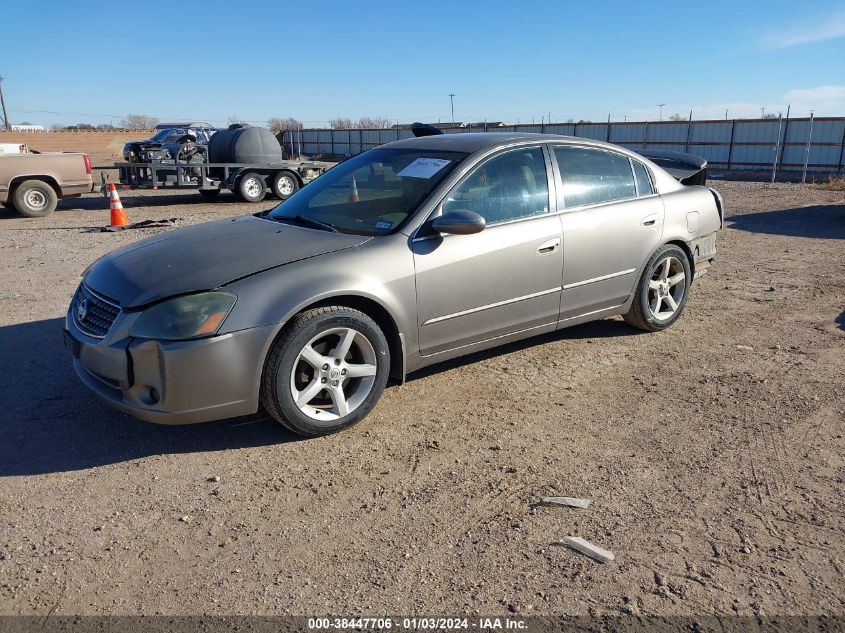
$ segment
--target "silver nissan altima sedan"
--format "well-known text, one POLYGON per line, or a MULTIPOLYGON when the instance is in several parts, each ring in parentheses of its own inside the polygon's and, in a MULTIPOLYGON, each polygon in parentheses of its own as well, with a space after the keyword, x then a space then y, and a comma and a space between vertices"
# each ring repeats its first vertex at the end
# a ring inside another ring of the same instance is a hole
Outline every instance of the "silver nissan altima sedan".
POLYGON ((106 402, 143 420, 169 424, 200 422, 254 413, 262 405, 276 420, 296 433, 312 436, 339 431, 358 422, 374 407, 390 378, 401 383, 409 372, 447 359, 595 319, 621 314, 630 325, 649 331, 665 330, 682 314, 693 281, 713 260, 723 213, 721 196, 705 186, 685 185, 639 154, 607 143, 554 135, 476 133, 423 136, 377 147, 341 163, 269 212, 187 227, 134 243, 102 257, 86 270, 67 313, 65 338, 80 379, 106 402))

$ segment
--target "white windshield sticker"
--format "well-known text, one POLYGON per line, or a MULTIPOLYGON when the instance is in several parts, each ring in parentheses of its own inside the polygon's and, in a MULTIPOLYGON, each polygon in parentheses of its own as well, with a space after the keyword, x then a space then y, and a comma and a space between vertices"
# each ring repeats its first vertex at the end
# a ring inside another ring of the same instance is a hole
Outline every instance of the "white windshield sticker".
POLYGON ((398 175, 407 177, 422 178, 426 179, 430 178, 445 166, 451 162, 449 159, 424 158, 418 158, 404 168, 398 175))

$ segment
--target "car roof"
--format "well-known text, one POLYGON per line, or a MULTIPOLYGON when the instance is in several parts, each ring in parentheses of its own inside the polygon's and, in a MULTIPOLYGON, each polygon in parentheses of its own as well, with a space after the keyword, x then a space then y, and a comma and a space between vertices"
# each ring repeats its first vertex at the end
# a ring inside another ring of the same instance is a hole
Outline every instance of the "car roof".
POLYGON ((193 127, 202 128, 210 128, 211 126, 208 122, 194 121, 184 121, 180 122, 167 122, 156 125, 155 129, 159 130, 163 129, 178 128, 195 128, 193 127))
POLYGON ((471 132, 469 133, 450 133, 399 140, 380 146, 386 148, 410 148, 431 150, 454 151, 470 153, 485 149, 508 145, 521 141, 530 142, 540 142, 565 141, 598 146, 615 147, 603 142, 584 138, 552 134, 507 132, 471 132))

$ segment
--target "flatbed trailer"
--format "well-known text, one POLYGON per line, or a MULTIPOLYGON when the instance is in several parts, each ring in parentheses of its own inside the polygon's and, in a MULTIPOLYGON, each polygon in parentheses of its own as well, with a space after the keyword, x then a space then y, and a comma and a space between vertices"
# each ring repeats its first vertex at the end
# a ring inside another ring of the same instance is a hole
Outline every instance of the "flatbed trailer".
MULTIPOLYGON (((172 160, 163 160, 146 163, 118 162, 106 169, 117 169, 119 181, 122 187, 134 189, 197 189, 202 196, 209 198, 215 197, 223 190, 230 190, 243 200, 249 202, 260 202, 270 192, 284 200, 331 167, 333 163, 314 161, 298 161, 288 160, 265 164, 192 162, 172 160)), ((106 184, 105 174, 103 179, 106 184)))

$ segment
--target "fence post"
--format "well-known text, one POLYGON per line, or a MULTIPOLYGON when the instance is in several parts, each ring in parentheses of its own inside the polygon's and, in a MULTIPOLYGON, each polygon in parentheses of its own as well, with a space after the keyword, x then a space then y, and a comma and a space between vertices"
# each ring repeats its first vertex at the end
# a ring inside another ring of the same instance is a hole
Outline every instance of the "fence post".
POLYGON ((647 149, 648 137, 649 121, 645 122, 644 138, 643 145, 643 149, 647 149))
POLYGON ((782 119, 782 115, 779 115, 779 120, 778 126, 772 166, 772 171, 771 182, 774 183, 776 178, 776 173, 778 162, 778 156, 780 147, 781 137, 782 119))
POLYGON ((845 129, 844 127, 842 139, 840 147, 840 152, 837 170, 838 173, 842 171, 843 167, 843 161, 845 158, 845 129))
POLYGON ((784 128, 781 147, 780 156, 778 163, 778 169, 783 169, 783 159, 785 151, 785 147, 787 142, 788 132, 788 128, 790 121, 790 115, 791 105, 788 105, 786 117, 784 123, 784 128))
POLYGON ((811 112, 810 117, 809 127, 806 147, 805 152, 805 157, 802 174, 802 183, 806 183, 806 175, 808 164, 810 152, 811 143, 813 127, 814 119, 814 113, 811 112))
POLYGON ((734 137, 736 122, 735 118, 732 122, 731 132, 730 136, 729 147, 726 171, 730 171, 731 167, 732 153, 734 141, 734 137))
POLYGON ((692 109, 689 115, 687 132, 685 146, 685 152, 689 153, 689 147, 691 134, 692 116, 692 109))

